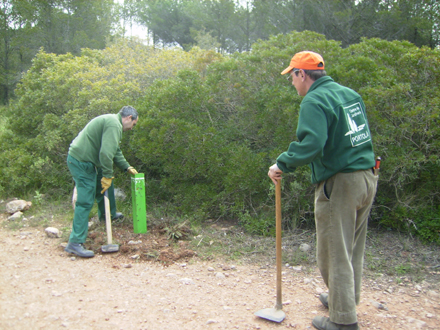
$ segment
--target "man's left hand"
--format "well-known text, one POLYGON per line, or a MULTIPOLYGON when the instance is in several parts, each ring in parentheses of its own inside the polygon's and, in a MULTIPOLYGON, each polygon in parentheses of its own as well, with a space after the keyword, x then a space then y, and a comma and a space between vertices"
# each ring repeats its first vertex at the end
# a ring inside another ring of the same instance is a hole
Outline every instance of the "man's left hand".
POLYGON ((132 175, 138 174, 138 173, 134 167, 130 166, 127 168, 127 172, 132 175))
POLYGON ((102 177, 101 182, 102 189, 101 194, 105 194, 103 193, 110 187, 112 183, 113 177, 111 178, 102 177))
POLYGON ((278 168, 277 164, 273 164, 269 169, 268 175, 276 186, 277 182, 278 184, 278 180, 281 180, 282 177, 281 176, 283 172, 278 168))

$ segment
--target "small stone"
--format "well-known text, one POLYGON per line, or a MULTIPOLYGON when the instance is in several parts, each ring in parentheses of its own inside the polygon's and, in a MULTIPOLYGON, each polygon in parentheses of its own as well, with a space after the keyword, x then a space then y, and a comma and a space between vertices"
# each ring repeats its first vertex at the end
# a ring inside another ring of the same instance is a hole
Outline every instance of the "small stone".
POLYGON ((215 269, 212 267, 208 267, 207 270, 211 272, 213 272, 215 269))
POLYGON ((51 227, 47 227, 45 230, 47 237, 52 238, 57 238, 61 237, 61 233, 57 228, 51 227))
POLYGON ((209 324, 217 323, 217 321, 212 319, 209 319, 206 324, 210 325, 209 324))
POLYGON ((301 244, 299 249, 303 252, 308 252, 311 248, 312 247, 308 244, 305 243, 301 244))
POLYGON ((218 278, 225 278, 225 275, 223 273, 219 272, 217 272, 215 276, 218 278))
POLYGON ((371 301, 372 305, 378 309, 384 310, 388 311, 388 310, 387 306, 381 303, 375 302, 376 301, 371 301))
POLYGON ((7 218, 9 221, 13 221, 18 220, 22 218, 23 214, 21 211, 18 211, 16 212, 12 215, 7 218))
POLYGON ((183 278, 178 281, 184 284, 187 285, 195 284, 195 283, 192 279, 188 278, 183 278))

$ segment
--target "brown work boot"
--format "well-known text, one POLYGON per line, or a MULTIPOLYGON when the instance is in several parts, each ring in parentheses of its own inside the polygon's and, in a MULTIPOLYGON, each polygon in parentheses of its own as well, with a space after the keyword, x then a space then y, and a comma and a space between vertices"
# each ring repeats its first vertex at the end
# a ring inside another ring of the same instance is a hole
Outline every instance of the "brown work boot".
POLYGON ((327 308, 329 308, 328 301, 328 293, 321 293, 319 297, 319 299, 323 305, 327 308))
POLYGON ((312 324, 316 329, 323 330, 358 330, 359 328, 358 324, 357 323, 348 325, 338 324, 334 323, 329 320, 329 318, 321 316, 317 316, 313 319, 312 324))

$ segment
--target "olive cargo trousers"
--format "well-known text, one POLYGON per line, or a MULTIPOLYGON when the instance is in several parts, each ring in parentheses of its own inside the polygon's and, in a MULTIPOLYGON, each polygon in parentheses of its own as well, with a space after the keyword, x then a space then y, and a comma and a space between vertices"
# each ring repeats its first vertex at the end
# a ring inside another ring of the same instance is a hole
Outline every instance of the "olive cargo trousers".
POLYGON ((317 239, 317 263, 324 281, 330 291, 328 299, 330 320, 335 323, 342 324, 352 324, 357 322, 356 306, 360 301, 361 280, 362 276, 365 245, 369 213, 376 194, 378 178, 371 169, 347 173, 339 173, 325 181, 318 184, 315 190, 315 219, 317 239))

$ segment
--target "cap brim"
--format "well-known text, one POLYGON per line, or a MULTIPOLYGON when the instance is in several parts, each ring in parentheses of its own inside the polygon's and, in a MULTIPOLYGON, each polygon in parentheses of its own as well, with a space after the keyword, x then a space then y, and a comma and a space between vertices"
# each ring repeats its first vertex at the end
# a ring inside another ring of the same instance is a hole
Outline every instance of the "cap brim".
POLYGON ((280 73, 282 74, 280 75, 283 75, 291 71, 292 69, 293 71, 293 67, 289 67, 291 66, 288 67, 280 73))

